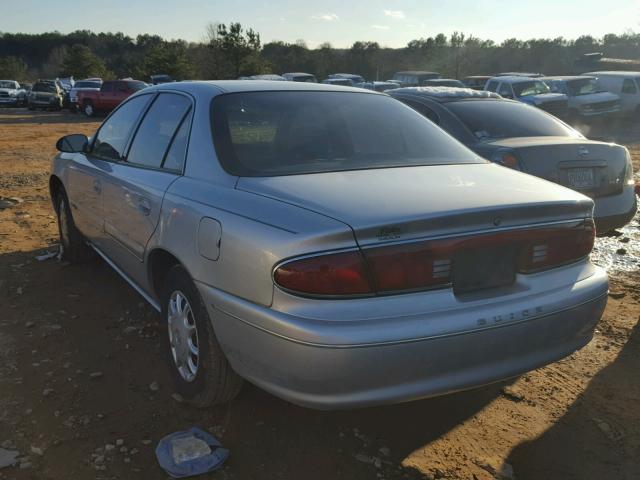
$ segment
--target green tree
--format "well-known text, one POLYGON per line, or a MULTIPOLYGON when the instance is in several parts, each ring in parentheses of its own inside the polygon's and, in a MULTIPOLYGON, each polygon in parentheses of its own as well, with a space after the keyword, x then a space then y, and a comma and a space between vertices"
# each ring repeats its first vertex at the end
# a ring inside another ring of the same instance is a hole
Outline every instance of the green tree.
POLYGON ((12 56, 8 56, 0 58, 0 78, 5 79, 9 79, 19 81, 24 81, 27 77, 27 66, 22 59, 12 56))
POLYGON ((167 74, 176 80, 193 79, 195 70, 194 66, 187 52, 187 46, 185 42, 179 41, 174 42, 165 42, 152 46, 146 55, 142 67, 141 71, 137 72, 139 77, 146 81, 150 75, 157 74, 167 74))
POLYGON ((259 67, 259 59, 258 55, 261 48, 261 43, 259 34, 252 29, 244 30, 240 23, 231 23, 228 27, 224 24, 217 25, 217 35, 211 42, 212 47, 222 52, 226 61, 228 61, 231 67, 231 73, 234 78, 239 76, 244 73, 249 74, 256 73, 254 68, 259 67))
POLYGON ((93 53, 87 46, 76 44, 66 51, 63 60, 61 74, 65 76, 73 76, 77 78, 97 77, 106 78, 110 75, 102 59, 93 53))

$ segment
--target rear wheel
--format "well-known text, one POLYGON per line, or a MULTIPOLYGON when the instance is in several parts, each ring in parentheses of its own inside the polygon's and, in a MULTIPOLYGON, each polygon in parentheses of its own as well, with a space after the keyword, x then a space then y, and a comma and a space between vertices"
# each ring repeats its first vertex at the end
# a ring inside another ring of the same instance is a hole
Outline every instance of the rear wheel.
POLYGON ((83 103, 83 107, 82 109, 84 114, 88 117, 93 117, 95 114, 95 110, 91 101, 86 101, 83 103))
POLYGON ((58 219, 61 255, 62 259, 72 263, 78 263, 86 260, 90 258, 92 254, 90 247, 86 243, 84 238, 80 232, 74 224, 66 194, 63 190, 57 194, 56 203, 56 208, 58 219))
POLYGON ((230 401, 240 393, 243 381, 233 370, 226 358, 216 338, 208 312, 197 289, 187 272, 180 266, 173 266, 167 274, 163 298, 162 311, 163 317, 167 322, 167 354, 169 365, 177 390, 185 400, 197 407, 205 407, 230 401))

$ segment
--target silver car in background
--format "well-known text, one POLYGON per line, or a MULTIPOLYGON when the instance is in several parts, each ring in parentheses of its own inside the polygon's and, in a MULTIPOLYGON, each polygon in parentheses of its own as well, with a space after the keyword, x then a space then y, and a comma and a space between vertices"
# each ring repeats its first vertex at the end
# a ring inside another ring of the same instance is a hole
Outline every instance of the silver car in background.
POLYGON ((387 95, 355 88, 289 82, 221 81, 172 83, 150 87, 128 98, 106 119, 91 140, 81 134, 61 137, 50 175, 51 196, 58 215, 63 256, 78 262, 95 250, 161 313, 166 326, 166 355, 179 392, 193 404, 203 406, 228 401, 239 392, 243 378, 284 399, 305 406, 325 409, 348 408, 407 401, 469 388, 512 377, 564 357, 589 342, 607 301, 608 276, 588 260, 594 242, 593 201, 578 192, 483 160, 418 113, 387 95))

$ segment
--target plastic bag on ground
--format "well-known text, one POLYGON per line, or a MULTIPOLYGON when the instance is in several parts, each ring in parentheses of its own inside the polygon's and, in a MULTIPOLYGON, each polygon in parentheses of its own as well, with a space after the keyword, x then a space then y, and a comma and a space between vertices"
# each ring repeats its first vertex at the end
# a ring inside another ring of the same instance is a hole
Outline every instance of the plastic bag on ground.
POLYGON ((229 451, 221 446, 220 442, 213 436, 195 426, 187 431, 175 432, 163 438, 156 447, 156 456, 161 467, 173 478, 183 478, 198 475, 216 470, 221 467, 229 456, 229 451))

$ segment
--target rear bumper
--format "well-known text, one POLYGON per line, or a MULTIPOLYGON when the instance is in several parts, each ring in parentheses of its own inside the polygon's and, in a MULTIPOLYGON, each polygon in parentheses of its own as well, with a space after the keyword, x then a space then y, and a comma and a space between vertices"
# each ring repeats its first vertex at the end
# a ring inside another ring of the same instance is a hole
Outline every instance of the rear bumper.
POLYGON ((637 212, 637 197, 635 193, 633 185, 625 186, 622 194, 605 197, 595 198, 594 218, 597 234, 603 234, 614 229, 622 227, 630 222, 637 212))
POLYGON ((606 305, 608 282, 604 270, 594 268, 591 275, 552 293, 531 295, 506 305, 500 302, 477 309, 465 307, 465 314, 440 310, 409 318, 376 318, 369 321, 329 321, 293 316, 247 302, 200 283, 198 287, 209 310, 217 337, 233 368, 246 379, 277 396, 296 404, 319 409, 351 408, 402 402, 468 389, 518 375, 566 356, 588 343, 606 305), (468 329, 423 335, 418 332, 438 329, 461 321, 474 326, 468 329), (387 332, 387 340, 370 341, 372 333, 387 332), (410 321, 416 332, 407 338, 410 321), (359 332, 362 342, 357 341, 359 332))

